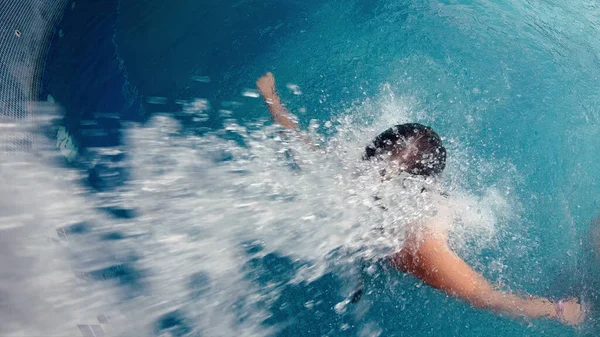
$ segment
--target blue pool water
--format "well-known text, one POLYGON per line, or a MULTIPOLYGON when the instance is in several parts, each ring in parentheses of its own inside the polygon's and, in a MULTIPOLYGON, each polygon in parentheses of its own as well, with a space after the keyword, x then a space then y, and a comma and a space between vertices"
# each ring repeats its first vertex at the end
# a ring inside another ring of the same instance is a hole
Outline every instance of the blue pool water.
MULTIPOLYGON (((442 135, 450 150, 446 185, 475 202, 477 216, 456 238, 457 251, 478 270, 505 289, 558 298, 577 296, 594 300, 596 284, 586 247, 591 220, 598 216, 600 128, 598 81, 600 74, 600 6, 594 1, 426 1, 356 0, 306 1, 284 0, 215 2, 150 0, 144 1, 79 1, 67 8, 53 40, 42 81, 42 99, 50 94, 64 107, 65 117, 61 122, 79 145, 79 157, 68 165, 82 174, 81 182, 106 220, 88 220, 66 230, 75 248, 71 258, 75 269, 85 271, 88 280, 116 294, 102 309, 140 318, 139 324, 121 323, 123 336, 137 329, 159 336, 226 336, 239 335, 316 336, 597 336, 593 317, 577 330, 551 322, 513 320, 472 308, 378 263, 366 277, 366 293, 358 306, 339 307, 356 280, 344 272, 354 264, 336 256, 347 215, 323 215, 316 227, 285 229, 281 213, 268 213, 274 205, 241 188, 238 194, 225 193, 232 186, 248 186, 278 174, 275 163, 253 166, 241 160, 244 156, 265 159, 266 152, 245 153, 248 144, 263 144, 251 136, 261 132, 256 122, 269 116, 261 100, 242 95, 265 70, 274 72, 282 97, 307 130, 312 119, 320 122, 319 133, 343 144, 339 147, 355 155, 373 134, 392 123, 415 121, 430 125, 442 135), (239 161, 249 180, 221 172, 219 168, 239 161), (299 86, 301 95, 286 89, 286 83, 299 86), (248 202, 252 206, 228 207, 224 203, 248 202), (244 136, 243 126, 254 132, 244 136), (153 180, 164 184, 147 186, 153 180), (364 133, 347 129, 364 128, 364 133), (214 161, 201 162, 214 155, 214 161)), ((306 193, 322 204, 332 201, 331 212, 341 210, 327 173, 341 173, 323 163, 328 168, 300 180, 321 182, 309 191, 290 183, 297 193, 285 210, 303 215, 318 207, 301 197, 306 193)), ((279 185, 268 192, 276 199, 285 193, 279 185)))

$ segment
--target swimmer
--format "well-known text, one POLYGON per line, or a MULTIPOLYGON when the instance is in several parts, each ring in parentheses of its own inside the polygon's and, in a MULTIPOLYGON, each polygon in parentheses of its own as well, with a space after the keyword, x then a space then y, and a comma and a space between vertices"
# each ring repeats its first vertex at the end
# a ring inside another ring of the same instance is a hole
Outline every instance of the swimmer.
MULTIPOLYGON (((427 284, 444 292, 448 295, 465 301, 474 307, 490 310, 500 314, 507 314, 514 317, 541 318, 553 319, 572 326, 580 324, 584 318, 582 307, 575 298, 553 302, 545 298, 504 292, 496 288, 480 274, 473 269, 450 248, 448 243, 447 226, 453 219, 448 213, 440 211, 436 216, 416 226, 409 226, 409 228, 420 228, 419 232, 407 230, 405 244, 389 260, 394 267, 417 277, 427 284)), ((389 129, 378 136, 366 149, 363 159, 375 162, 385 162, 388 168, 384 174, 389 175, 405 172, 415 176, 430 177, 438 175, 445 168, 446 152, 440 138, 431 128, 416 123, 399 125, 389 129)), ((256 82, 259 91, 266 103, 274 121, 284 127, 295 130, 298 126, 297 122, 283 105, 275 89, 275 80, 273 74, 267 73, 256 82)), ((359 299, 360 291, 353 296, 352 302, 359 299)))

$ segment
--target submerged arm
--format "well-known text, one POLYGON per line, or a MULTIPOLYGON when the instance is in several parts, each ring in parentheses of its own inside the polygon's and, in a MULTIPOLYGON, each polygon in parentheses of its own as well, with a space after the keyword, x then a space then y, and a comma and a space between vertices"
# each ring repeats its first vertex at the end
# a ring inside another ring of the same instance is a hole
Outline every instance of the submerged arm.
POLYGON ((393 261, 395 266, 414 275, 433 287, 442 290, 451 296, 459 298, 474 306, 518 317, 527 317, 534 318, 545 317, 558 320, 566 324, 575 325, 582 321, 581 307, 575 300, 553 303, 545 298, 529 296, 525 297, 510 293, 496 290, 484 277, 475 271, 448 247, 445 237, 426 232, 424 239, 416 245, 412 243, 413 247, 408 247, 395 255, 393 261))

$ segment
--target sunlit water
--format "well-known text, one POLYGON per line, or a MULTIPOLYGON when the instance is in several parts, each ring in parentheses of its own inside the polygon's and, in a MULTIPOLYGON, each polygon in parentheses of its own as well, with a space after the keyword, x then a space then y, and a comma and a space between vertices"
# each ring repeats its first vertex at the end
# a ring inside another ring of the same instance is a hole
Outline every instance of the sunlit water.
POLYGON ((80 149, 75 158, 47 143, 37 153, 11 156, 2 161, 0 237, 4 258, 0 290, 7 303, 0 311, 10 324, 0 326, 9 335, 64 334, 89 336, 94 329, 113 335, 202 336, 551 336, 594 335, 593 314, 579 331, 541 320, 514 320, 474 309, 391 268, 383 259, 402 245, 404 227, 435 212, 434 196, 443 191, 457 216, 451 231, 451 247, 502 289, 553 297, 594 297, 593 268, 582 263, 589 256, 588 226, 597 213, 598 123, 596 83, 599 75, 597 7, 594 2, 527 2, 379 1, 275 2, 263 5, 252 1, 208 6, 192 1, 173 6, 150 0, 143 7, 107 1, 105 17, 94 6, 90 11, 106 23, 91 33, 107 37, 84 47, 77 38, 85 4, 67 9, 64 37, 54 42, 59 50, 72 52, 61 69, 60 53, 50 55, 46 88, 66 110, 66 120, 41 121, 47 136, 72 134, 80 149), (365 145, 382 130, 405 121, 433 125, 448 149, 448 166, 437 182, 399 178, 382 182, 378 167, 360 160, 365 145), (268 123, 268 113, 253 89, 255 79, 266 70, 274 70, 281 95, 298 116, 314 147, 268 123), (348 303, 348 297, 362 279, 366 290, 359 304, 348 303))

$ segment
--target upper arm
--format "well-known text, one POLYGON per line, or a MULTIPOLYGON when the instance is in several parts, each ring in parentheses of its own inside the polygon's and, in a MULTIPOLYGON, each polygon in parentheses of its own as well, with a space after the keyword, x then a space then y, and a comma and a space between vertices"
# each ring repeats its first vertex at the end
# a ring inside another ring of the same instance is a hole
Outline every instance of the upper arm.
POLYGON ((425 282, 434 287, 442 290, 453 296, 459 297, 472 303, 481 305, 485 305, 486 298, 494 293, 492 285, 481 275, 474 270, 448 247, 445 238, 437 237, 433 235, 426 235, 424 239, 419 245, 414 252, 414 261, 411 273, 420 278, 425 282))
POLYGON ((437 216, 419 225, 414 231, 410 231, 403 250, 398 255, 395 260, 398 267, 416 276, 429 285, 444 291, 452 296, 461 298, 477 306, 487 306, 495 293, 492 285, 480 274, 474 270, 448 246, 448 232, 453 218, 451 212, 441 209, 437 216))

